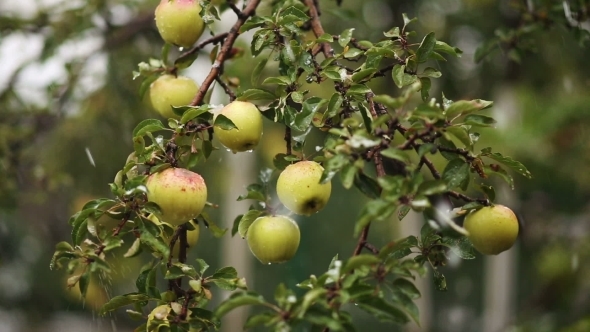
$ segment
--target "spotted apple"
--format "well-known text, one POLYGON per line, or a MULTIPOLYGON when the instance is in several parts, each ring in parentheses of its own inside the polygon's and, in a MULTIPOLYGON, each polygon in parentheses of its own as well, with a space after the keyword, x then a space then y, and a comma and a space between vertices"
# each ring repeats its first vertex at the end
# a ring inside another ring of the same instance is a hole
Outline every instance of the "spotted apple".
POLYGON ((512 210, 505 206, 501 205, 482 207, 481 209, 470 212, 465 218, 463 227, 469 232, 468 237, 476 250, 485 255, 496 255, 511 248, 517 239, 519 228, 518 219, 512 210))
POLYGON ((163 40, 172 44, 183 47, 191 47, 200 37, 204 30, 205 25, 200 15, 202 9, 198 0, 161 0, 160 4, 156 7, 155 14, 155 18, 156 26, 163 40))
POLYGON ((325 207, 331 195, 331 182, 321 183, 320 182, 324 169, 319 163, 312 161, 301 161, 287 166, 281 173, 277 181, 277 195, 282 204, 294 213, 308 216, 319 211, 325 207))
POLYGON ((149 176, 146 182, 148 200, 157 204, 161 210, 161 214, 157 216, 160 220, 175 226, 182 224, 199 216, 205 206, 207 198, 207 187, 203 178, 199 174, 183 168, 169 168, 149 176))
POLYGON ((296 222, 287 216, 277 215, 275 216, 265 216, 257 218, 249 227, 246 234, 246 239, 249 247, 253 255, 263 264, 280 263, 288 261, 296 254, 300 241, 300 231, 296 222))
POLYGON ((255 105, 249 102, 241 101, 234 101, 224 107, 214 115, 216 120, 220 113, 233 122, 236 128, 226 129, 217 123, 214 127, 214 132, 218 140, 226 147, 234 153, 252 150, 257 146, 262 135, 263 127, 263 122, 261 113, 255 105))
POLYGON ((189 105, 199 90, 199 87, 195 81, 185 76, 177 76, 166 74, 159 77, 150 85, 149 94, 150 103, 154 109, 161 115, 166 118, 180 118, 180 116, 174 113, 172 106, 182 106, 189 105))

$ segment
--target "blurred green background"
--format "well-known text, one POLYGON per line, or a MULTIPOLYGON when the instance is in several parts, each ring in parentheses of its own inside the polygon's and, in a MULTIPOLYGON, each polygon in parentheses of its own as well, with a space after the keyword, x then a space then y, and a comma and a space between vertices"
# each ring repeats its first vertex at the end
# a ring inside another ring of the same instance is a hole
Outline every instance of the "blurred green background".
MULTIPOLYGON (((443 293, 435 291, 429 278, 417 281, 424 297, 419 302, 423 324, 401 327, 376 323, 372 318, 350 307, 360 331, 590 331, 590 94, 590 53, 571 30, 551 24, 523 39, 532 49, 518 53, 504 47, 477 64, 474 59, 476 49, 495 36, 495 29, 519 27, 523 20, 518 8, 526 4, 541 16, 544 8, 559 9, 569 1, 414 0, 398 1, 344 1, 339 8, 335 1, 321 0, 323 28, 334 35, 354 26, 355 37, 372 40, 384 38, 382 32, 402 24, 402 12, 421 20, 414 26, 419 36, 434 30, 438 38, 464 50, 463 57, 434 65, 444 73, 434 84, 430 94, 455 100, 479 98, 496 102, 490 113, 499 121, 495 129, 482 131, 481 144, 523 162, 533 174, 533 180, 515 177, 515 191, 499 182, 499 201, 515 209, 524 226, 516 247, 496 257, 464 261, 452 256, 444 269, 450 291, 443 293)), ((133 291, 136 274, 144 262, 140 259, 109 258, 117 267, 114 275, 97 279, 85 302, 65 287, 65 272, 49 270, 49 262, 56 242, 69 239, 68 218, 89 199, 110 196, 108 186, 132 150, 131 131, 142 119, 158 116, 138 98, 139 82, 131 80, 138 63, 159 55, 162 44, 152 19, 157 0, 21 0, 0 2, 0 332, 27 331, 129 331, 135 325, 121 312, 114 316, 98 317, 94 310, 112 295, 133 291)), ((325 270, 335 253, 347 258, 354 250, 353 225, 364 199, 357 191, 346 191, 334 180, 334 193, 326 209, 312 217, 299 219, 303 239, 296 257, 287 264, 264 266, 254 259, 240 237, 216 239, 206 230, 188 258, 203 258, 214 268, 234 264, 252 287, 269 299, 280 281, 292 287, 299 281, 325 270)), ((272 156, 284 150, 281 127, 267 121, 263 141, 254 153, 233 155, 221 149, 197 170, 207 179, 210 201, 221 205, 209 213, 222 225, 230 228, 234 218, 247 209, 247 203, 234 201, 256 177, 260 167, 272 167, 272 156)), ((378 246, 418 230, 424 221, 411 213, 402 223, 393 220, 374 225, 369 240, 378 246)), ((226 75, 239 79, 242 90, 250 86, 250 72, 256 60, 248 54, 248 34, 237 41, 247 54, 226 64, 226 75)), ((209 71, 208 48, 185 74, 200 82, 209 71)), ((244 320, 243 311, 225 318, 223 331, 239 331, 244 320)), ((375 92, 398 94, 389 77, 375 80, 375 92)), ((235 22, 235 15, 228 11, 216 25, 218 31, 225 31, 235 22)), ((215 104, 228 102, 222 91, 215 89, 211 99, 215 104)), ((259 14, 268 13, 269 1, 263 1, 259 14)), ((308 149, 322 142, 319 133, 308 149)), ((313 93, 326 94, 332 87, 326 87, 313 93)))

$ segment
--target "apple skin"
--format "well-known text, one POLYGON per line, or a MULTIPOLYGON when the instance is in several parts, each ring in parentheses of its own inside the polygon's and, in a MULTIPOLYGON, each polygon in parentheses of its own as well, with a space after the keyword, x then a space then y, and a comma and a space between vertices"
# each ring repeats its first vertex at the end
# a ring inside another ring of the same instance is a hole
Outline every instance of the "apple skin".
POLYGON ((161 0, 160 4, 156 7, 155 14, 155 20, 157 28, 163 40, 172 44, 183 47, 191 47, 200 37, 204 30, 204 23, 199 14, 202 9, 198 0, 161 0))
POLYGON ((246 234, 246 239, 249 247, 253 255, 263 264, 278 263, 282 263, 288 261, 296 254, 300 241, 300 231, 296 222, 287 216, 264 216, 256 219, 250 226, 246 234))
POLYGON ((195 81, 187 77, 181 76, 176 77, 172 75, 167 74, 161 76, 150 84, 149 97, 152 107, 161 115, 166 118, 180 118, 180 116, 174 113, 172 106, 182 106, 189 105, 199 90, 199 87, 195 81))
POLYGON ((331 182, 320 184, 320 180, 324 169, 321 165, 313 161, 300 161, 285 168, 279 176, 277 183, 277 194, 279 199, 288 209, 297 214, 308 216, 321 210, 327 203, 331 194, 331 182))
MULTIPOLYGON (((193 230, 187 230, 187 243, 188 247, 187 250, 195 246, 198 242, 200 234, 200 228, 199 224, 191 220, 190 222, 195 229, 193 230)), ((171 253, 172 257, 178 258, 180 251, 180 240, 178 239, 175 244, 171 253)), ((157 225, 161 225, 162 223, 154 214, 150 214, 147 219, 151 221, 157 225)), ((163 237, 166 243, 169 244, 170 238, 166 232, 163 232, 163 237)))
POLYGON ((502 205, 493 205, 495 206, 484 207, 478 210, 470 212, 466 217, 463 226, 469 233, 469 238, 476 250, 485 255, 496 255, 511 248, 517 239, 519 228, 518 219, 511 209, 502 205))
POLYGON ((214 126, 214 132, 218 140, 226 147, 234 153, 248 151, 254 149, 258 144, 262 135, 263 127, 263 122, 261 113, 255 105, 249 102, 239 101, 234 101, 227 105, 215 115, 215 119, 220 114, 224 115, 234 123, 237 128, 233 128, 230 130, 225 130, 218 126, 214 126))
POLYGON ((175 227, 195 218, 201 213, 206 203, 207 197, 207 188, 204 179, 198 174, 182 168, 169 168, 149 176, 146 182, 148 200, 157 204, 161 210, 161 215, 157 215, 159 219, 175 227))

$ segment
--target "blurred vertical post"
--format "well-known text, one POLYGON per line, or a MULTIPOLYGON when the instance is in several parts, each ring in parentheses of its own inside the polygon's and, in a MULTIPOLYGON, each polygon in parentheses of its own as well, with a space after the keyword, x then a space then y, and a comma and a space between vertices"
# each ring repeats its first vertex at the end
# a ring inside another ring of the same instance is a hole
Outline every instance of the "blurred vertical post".
POLYGON ((485 258, 484 277, 485 286, 482 331, 487 332, 497 332, 507 330, 513 318, 514 306, 516 256, 517 248, 516 247, 497 256, 489 256, 485 258))
MULTIPOLYGON (((420 326, 413 322, 406 324, 405 331, 409 332, 428 331, 430 330, 432 319, 432 283, 429 272, 423 277, 419 277, 414 280, 415 285, 421 293, 421 297, 415 301, 419 311, 420 322, 420 326)), ((420 230, 422 226, 422 215, 411 211, 406 216, 399 224, 399 234, 394 234, 398 237, 403 237, 420 234, 420 230)))
MULTIPOLYGON (((225 189, 225 194, 221 203, 223 226, 231 230, 233 221, 235 217, 246 212, 249 206, 248 201, 236 201, 237 197, 241 194, 246 192, 246 187, 256 178, 255 169, 256 155, 253 153, 242 153, 232 154, 227 152, 224 157, 224 161, 228 167, 226 180, 228 185, 225 189)), ((236 268, 239 277, 244 277, 249 285, 253 285, 252 262, 252 257, 246 241, 237 236, 232 238, 229 232, 221 238, 221 266, 232 266, 236 268)), ((246 319, 248 315, 248 311, 247 307, 241 307, 231 312, 223 319, 221 332, 227 332, 242 331, 246 319)), ((227 291, 223 293, 223 299, 226 299, 231 293, 227 291)))

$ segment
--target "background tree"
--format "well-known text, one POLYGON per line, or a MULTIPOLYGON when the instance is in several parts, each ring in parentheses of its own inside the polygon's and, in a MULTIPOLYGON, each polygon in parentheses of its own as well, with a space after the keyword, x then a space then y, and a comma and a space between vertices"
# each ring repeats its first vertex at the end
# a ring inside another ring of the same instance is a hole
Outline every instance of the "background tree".
MULTIPOLYGON (((440 100, 441 93, 451 100, 494 99, 495 105, 487 114, 498 121, 494 130, 481 129, 477 147, 491 146, 504 155, 518 156, 535 176, 532 180, 514 179, 517 192, 496 182, 498 200, 511 206, 524 220, 520 245, 514 272, 513 317, 500 323, 532 330, 557 330, 569 326, 583 330, 587 307, 586 258, 588 181, 585 167, 588 153, 585 102, 586 49, 578 45, 586 41, 586 3, 541 1, 517 2, 422 1, 418 2, 324 2, 319 3, 323 30, 332 35, 335 54, 341 54, 347 44, 351 52, 342 60, 345 67, 356 68, 364 61, 365 44, 354 45, 362 40, 381 41, 392 27, 403 27, 402 13, 420 19, 408 27, 417 31, 412 43, 419 43, 433 30, 436 38, 464 51, 461 58, 429 63, 442 77, 431 81, 430 95, 440 100)), ((47 326, 69 304, 62 287, 63 274, 47 272, 48 252, 72 230, 64 221, 92 197, 112 197, 107 187, 134 147, 130 134, 140 121, 157 116, 138 97, 139 82, 130 73, 141 62, 160 68, 148 58, 160 58, 162 43, 152 19, 156 2, 90 2, 58 6, 2 4, 0 53, 5 61, 1 95, 2 187, 3 214, 0 245, 2 249, 2 291, 3 320, 10 326, 47 326)), ((312 274, 324 272, 335 252, 345 261, 357 241, 350 236, 367 199, 353 190, 344 191, 336 176, 331 201, 321 213, 300 221, 302 242, 298 254, 290 263, 268 267, 255 264, 254 279, 248 278, 248 286, 270 300, 279 281, 291 288, 312 274)), ((448 293, 434 293, 432 304, 437 315, 422 315, 422 321, 433 330, 479 330, 477 318, 486 317, 488 300, 482 301, 483 260, 457 261, 451 253, 449 265, 437 269, 446 275, 448 293)), ((228 103, 223 91, 229 89, 243 98, 243 92, 263 86, 276 94, 286 89, 260 84, 271 76, 275 84, 283 84, 279 68, 272 67, 272 56, 257 82, 252 83, 251 74, 266 53, 254 59, 237 54, 223 65, 223 73, 210 98, 217 103, 228 103)), ((106 301, 105 288, 111 296, 135 290, 135 277, 149 254, 139 260, 107 259, 113 271, 108 282, 96 280, 96 302, 106 301)), ((265 121, 265 137, 257 151, 260 167, 273 167, 272 158, 278 153, 285 153, 284 126, 265 121)), ((215 151, 213 160, 223 167, 201 167, 199 172, 219 185, 219 191, 211 190, 210 202, 221 202, 228 165, 234 156, 215 151)), ((297 108, 312 95, 330 101, 335 84, 312 84, 292 91, 286 107, 297 108), (298 96, 307 88, 309 95, 298 96)), ((294 20, 295 27, 284 25, 313 41, 312 13, 299 2, 291 2, 304 14, 280 15, 275 19, 294 20)), ((401 96, 392 83, 404 83, 405 75, 392 77, 393 61, 381 78, 372 79, 369 86, 374 95, 401 96)), ((403 237, 395 230, 399 224, 394 216, 385 223, 376 223, 367 242, 381 245, 403 237)), ((217 269, 219 241, 203 231, 198 248, 188 254, 204 259, 217 269)), ((208 44, 194 64, 182 72, 202 83, 211 67, 206 55, 213 50, 208 44)), ((221 34, 237 21, 235 13, 223 5, 224 18, 213 30, 221 34)), ((379 328, 374 321, 351 307, 355 325, 379 328)), ((232 228, 231 220, 220 219, 221 210, 209 209, 210 219, 220 223, 220 228, 232 228)), ((315 130, 307 138, 306 146, 323 145, 324 135, 315 130)), ((272 46, 274 31, 259 32, 260 47, 272 46)), ((256 13, 261 16, 269 15, 277 2, 262 2, 256 13)), ((251 51, 247 33, 233 44, 247 54, 251 51)), ((390 172, 400 172, 397 154, 384 168, 390 172)), ((434 159, 433 166, 444 171, 444 159, 434 159)), ((172 48, 168 57, 171 61, 183 56, 172 48)), ((128 324, 120 313, 116 315, 116 325, 128 324)), ((303 67, 302 75, 315 74, 315 68, 303 67)), ((502 287, 487 279, 486 283, 500 293, 502 287)), ((107 318, 93 322, 98 326, 109 325, 107 318)), ((423 224, 420 219, 405 219, 405 223, 423 224)), ((246 191, 227 193, 235 199, 246 191)), ((339 82, 336 70, 330 80, 339 82)), ((354 98, 367 98, 361 91, 354 98)), ((197 45, 210 37, 205 34, 197 45)), ((295 139, 292 152, 298 152, 295 139)), ((370 193, 372 187, 360 186, 370 193)))

